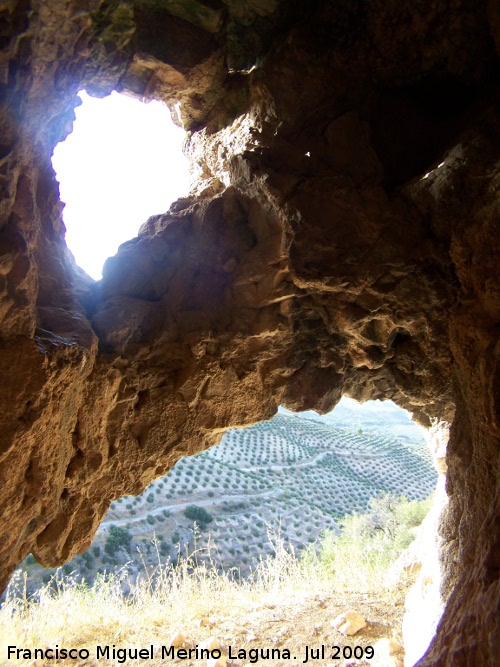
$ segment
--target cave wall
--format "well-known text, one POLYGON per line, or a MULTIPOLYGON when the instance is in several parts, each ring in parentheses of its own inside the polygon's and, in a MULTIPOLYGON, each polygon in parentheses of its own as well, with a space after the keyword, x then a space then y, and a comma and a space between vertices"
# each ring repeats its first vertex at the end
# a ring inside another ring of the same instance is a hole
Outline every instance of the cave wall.
POLYGON ((127 493, 137 493, 179 459, 215 443, 225 429, 272 417, 280 403, 292 409, 330 410, 344 392, 358 399, 391 398, 427 425, 432 418, 453 421, 447 455, 449 504, 441 526, 444 614, 436 637, 421 665, 499 665, 500 534, 498 333, 500 304, 498 253, 499 129, 496 46, 500 45, 500 13, 496 3, 467 0, 416 2, 235 0, 178 1, 12 0, 0 5, 0 347, 0 501, 2 509, 1 578, 4 586, 14 567, 31 551, 44 566, 60 564, 88 546, 112 499, 127 493), (58 190, 50 162, 52 147, 71 130, 76 92, 83 87, 96 96, 119 90, 143 99, 164 99, 190 135, 186 146, 196 177, 195 189, 163 215, 150 218, 105 266, 102 282, 94 283, 75 264, 65 245, 58 190))

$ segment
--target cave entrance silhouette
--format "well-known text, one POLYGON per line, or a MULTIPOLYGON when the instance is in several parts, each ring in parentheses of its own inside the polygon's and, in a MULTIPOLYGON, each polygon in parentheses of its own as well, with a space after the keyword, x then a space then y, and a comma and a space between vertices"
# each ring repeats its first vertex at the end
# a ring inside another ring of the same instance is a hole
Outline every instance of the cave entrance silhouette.
MULTIPOLYGON (((164 540, 162 556, 174 559, 180 542, 189 551, 194 548, 189 509, 195 506, 215 517, 215 521, 194 517, 203 527, 196 544, 209 556, 211 544, 217 548, 221 563, 228 570, 235 567, 244 572, 274 547, 268 538, 269 530, 280 534, 283 541, 298 555, 320 539, 325 530, 339 531, 344 515, 372 512, 372 499, 386 495, 395 498, 405 496, 411 501, 424 501, 436 488, 437 475, 427 441, 429 433, 411 421, 411 415, 391 401, 368 401, 363 404, 344 397, 333 411, 322 416, 312 411, 294 413, 281 407, 273 419, 242 428, 228 430, 217 445, 190 457, 182 457, 168 474, 155 480, 139 496, 125 496, 113 501, 94 539, 104 560, 96 559, 89 573, 95 575, 97 568, 111 565, 104 548, 111 526, 131 531, 135 546, 140 547, 156 536, 164 540), (245 535, 241 544, 238 535, 245 535)), ((67 569, 79 571, 86 558, 77 555, 67 569)), ((146 564, 155 567, 156 551, 151 549, 144 557, 146 564)))
POLYGON ((115 92, 104 98, 92 97, 82 90, 78 93, 81 103, 76 109, 73 132, 55 147, 52 162, 60 187, 60 198, 65 204, 63 217, 66 228, 66 241, 76 260, 77 264, 96 280, 100 279, 103 265, 106 258, 115 254, 119 245, 137 235, 139 227, 152 215, 166 212, 172 202, 189 192, 189 162, 181 150, 186 133, 174 124, 167 106, 161 102, 154 100, 146 104, 134 98, 115 92))
MULTIPOLYGON (((140 579, 141 570, 153 581, 158 572, 167 572, 171 562, 204 568, 217 567, 221 575, 245 579, 261 563, 297 558, 296 562, 321 564, 344 573, 346 544, 351 562, 357 564, 364 549, 382 545, 374 539, 380 530, 397 542, 404 535, 412 540, 418 523, 410 524, 410 520, 421 519, 431 502, 418 506, 414 501, 423 501, 436 487, 437 476, 429 449, 432 431, 419 428, 408 413, 391 401, 368 401, 362 404, 344 396, 334 410, 322 416, 313 411, 294 413, 281 407, 273 419, 226 432, 220 443, 193 456, 181 458, 167 475, 154 481, 138 496, 124 496, 113 502, 89 549, 63 566, 62 573, 91 586, 107 572, 123 573, 122 593, 127 596, 140 579), (342 529, 348 537, 342 542, 335 541, 342 529), (397 499, 406 494, 409 504, 397 499), (362 540, 358 549, 352 539, 362 540), (341 519, 350 514, 353 522, 341 519), (339 555, 333 560, 335 548, 339 555)), ((415 616, 402 622, 406 649, 414 662, 424 653, 433 637, 442 608, 438 600, 415 631, 415 616)), ((32 596, 42 584, 50 585, 61 575, 57 569, 41 569, 31 555, 19 566, 12 585, 21 580, 32 596)), ((402 574, 401 566, 390 572, 386 581, 380 581, 380 589, 397 584, 402 574)), ((439 565, 437 557, 422 571, 428 586, 430 565, 432 576, 439 580, 439 565)), ((426 519, 427 531, 432 520, 436 529, 440 506, 433 505, 426 519)), ((349 581, 353 590, 362 583, 363 576, 349 581)))

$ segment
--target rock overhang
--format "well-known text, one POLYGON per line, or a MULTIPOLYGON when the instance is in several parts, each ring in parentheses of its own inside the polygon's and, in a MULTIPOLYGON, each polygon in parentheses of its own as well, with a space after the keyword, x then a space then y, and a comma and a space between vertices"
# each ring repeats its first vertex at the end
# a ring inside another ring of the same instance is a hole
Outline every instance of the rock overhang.
POLYGON ((413 4, 254 2, 136 2, 41 3, 35 12, 27 3, 15 2, 3 11, 1 128, 2 132, 2 377, 2 505, 9 530, 2 548, 5 577, 31 550, 44 564, 59 564, 86 547, 113 497, 139 491, 178 459, 215 441, 223 430, 273 416, 279 402, 293 409, 331 409, 344 392, 356 398, 392 398, 426 424, 432 416, 453 421, 448 458, 450 506, 443 523, 443 557, 449 602, 435 646, 436 664, 466 664, 446 639, 466 624, 474 629, 465 653, 493 665, 492 630, 479 619, 486 588, 500 585, 491 575, 499 490, 493 472, 498 464, 497 329, 499 319, 497 249, 499 125, 494 78, 497 69, 498 17, 494 3, 456 2, 452 8, 438 0, 422 7, 413 4), (150 219, 108 264, 100 284, 86 283, 65 247, 57 187, 50 164, 51 148, 70 131, 76 91, 82 87, 100 96, 114 89, 145 98, 164 99, 190 134, 187 150, 199 175, 196 189, 164 215, 150 219), (460 603, 469 590, 472 603, 465 614, 460 603))

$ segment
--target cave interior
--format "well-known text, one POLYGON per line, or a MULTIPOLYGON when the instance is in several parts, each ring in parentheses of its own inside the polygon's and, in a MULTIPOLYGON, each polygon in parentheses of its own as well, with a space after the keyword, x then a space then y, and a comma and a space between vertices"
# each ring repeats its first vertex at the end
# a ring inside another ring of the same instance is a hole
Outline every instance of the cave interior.
POLYGON ((225 430, 272 417, 280 404, 293 410, 330 411, 344 393, 358 400, 392 399, 425 426, 436 420, 450 423, 446 488, 449 502, 440 522, 441 593, 446 604, 437 633, 419 666, 500 665, 500 371, 499 190, 500 182, 498 56, 500 45, 500 7, 495 0, 364 1, 299 0, 9 0, 0 6, 0 405, 1 585, 30 552, 46 567, 61 564, 87 548, 113 498, 140 492, 179 459, 215 444, 225 430), (77 267, 65 244, 58 187, 50 160, 54 146, 71 132, 78 90, 100 97, 115 91, 165 102, 188 135, 185 148, 195 177, 195 187, 163 214, 150 218, 105 266, 102 280, 96 283, 77 267))

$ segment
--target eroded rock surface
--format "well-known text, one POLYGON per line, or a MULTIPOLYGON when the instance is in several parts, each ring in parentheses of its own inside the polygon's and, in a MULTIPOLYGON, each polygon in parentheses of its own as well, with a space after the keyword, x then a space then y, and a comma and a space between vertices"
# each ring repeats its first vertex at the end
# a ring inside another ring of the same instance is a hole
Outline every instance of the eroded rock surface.
POLYGON ((331 410, 343 392, 359 399, 392 398, 426 424, 433 417, 453 422, 447 456, 449 505, 442 524, 445 611, 436 637, 421 665, 499 665, 500 529, 499 447, 500 384, 498 330, 500 318, 498 195, 500 183, 498 89, 499 12, 495 1, 299 2, 276 0, 83 1, 11 0, 0 5, 0 187, 1 444, 0 473, 2 583, 30 551, 45 565, 57 565, 87 547, 112 498, 140 491, 181 457, 211 445, 225 429, 272 417, 280 403, 293 409, 331 410), (190 134, 188 148, 198 180, 195 189, 163 215, 150 219, 107 265, 101 283, 95 284, 76 267, 65 245, 58 190, 50 162, 51 149, 70 131, 76 92, 82 87, 99 96, 115 90, 165 100, 190 134))

